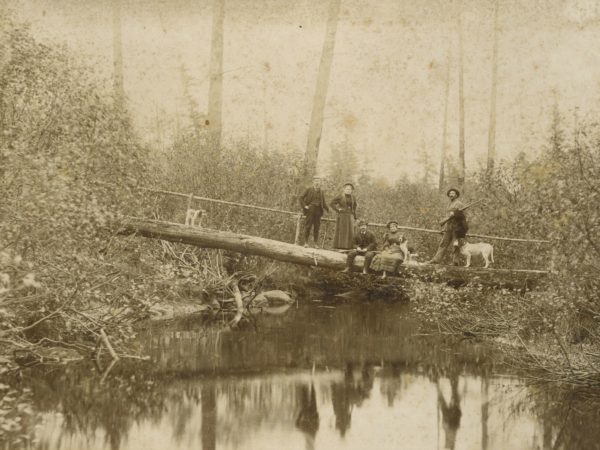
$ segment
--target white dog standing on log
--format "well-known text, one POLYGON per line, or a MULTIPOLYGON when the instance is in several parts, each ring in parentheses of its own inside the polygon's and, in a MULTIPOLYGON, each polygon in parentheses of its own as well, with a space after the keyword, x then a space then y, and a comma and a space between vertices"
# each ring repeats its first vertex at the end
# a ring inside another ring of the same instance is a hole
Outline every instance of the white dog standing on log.
POLYGON ((460 249, 460 253, 466 257, 467 261, 465 267, 470 267, 471 259, 472 255, 480 255, 483 257, 485 264, 485 268, 489 267, 490 262, 494 263, 493 252, 493 245, 486 243, 479 243, 473 244, 469 243, 465 243, 460 249))
POLYGON ((185 225, 193 227, 196 226, 202 228, 202 220, 205 216, 206 211, 201 209, 188 209, 186 213, 185 225), (199 222, 196 224, 196 220, 199 222))

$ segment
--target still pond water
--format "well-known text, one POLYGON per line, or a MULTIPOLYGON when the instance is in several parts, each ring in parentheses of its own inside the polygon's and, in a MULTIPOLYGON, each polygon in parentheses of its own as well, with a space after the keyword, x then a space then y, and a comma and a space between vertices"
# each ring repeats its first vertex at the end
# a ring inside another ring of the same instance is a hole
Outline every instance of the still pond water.
POLYGON ((378 304, 353 304, 333 307, 315 303, 288 310, 284 315, 260 317, 256 329, 233 332, 201 329, 197 323, 186 323, 148 330, 139 338, 143 351, 152 357, 152 363, 120 361, 102 381, 100 372, 86 364, 33 372, 30 379, 37 422, 32 448, 49 450, 122 449, 138 450, 203 449, 274 449, 372 449, 600 449, 598 402, 578 393, 562 391, 546 386, 533 386, 498 361, 499 357, 476 343, 422 335, 407 306, 378 304))

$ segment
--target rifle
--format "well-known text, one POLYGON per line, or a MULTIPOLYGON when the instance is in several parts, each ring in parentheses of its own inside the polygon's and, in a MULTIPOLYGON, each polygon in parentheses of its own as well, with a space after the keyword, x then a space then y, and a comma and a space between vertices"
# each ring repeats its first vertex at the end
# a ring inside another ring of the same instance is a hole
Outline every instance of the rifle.
MULTIPOLYGON (((469 208, 483 201, 483 199, 480 199, 469 204, 460 209, 457 210, 463 212, 464 211, 469 208)), ((441 227, 445 225, 453 216, 453 214, 450 214, 449 216, 440 222, 440 225, 441 227)))

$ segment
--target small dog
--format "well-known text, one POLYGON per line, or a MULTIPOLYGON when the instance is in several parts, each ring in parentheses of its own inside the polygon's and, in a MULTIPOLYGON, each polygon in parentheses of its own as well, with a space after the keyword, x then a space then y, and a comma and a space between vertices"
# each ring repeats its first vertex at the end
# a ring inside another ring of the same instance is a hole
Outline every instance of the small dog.
POLYGON ((407 240, 404 236, 403 239, 399 246, 403 254, 403 263, 406 263, 410 258, 410 253, 408 247, 408 242, 407 240))
POLYGON ((486 243, 479 243, 473 244, 469 243, 465 243, 460 249, 460 253, 466 257, 467 261, 465 267, 470 267, 471 259, 472 255, 481 255, 485 262, 485 268, 489 267, 490 262, 494 263, 493 252, 493 245, 486 243))
POLYGON ((415 252, 415 248, 411 245, 409 245, 408 240, 404 235, 400 244, 400 248, 403 253, 404 257, 403 262, 405 264, 409 262, 414 260, 417 255, 415 252))
MULTIPOLYGON (((408 239, 402 234, 401 240, 398 246, 401 251, 402 251, 403 255, 403 260, 402 264, 407 265, 418 265, 414 259, 416 255, 414 252, 414 247, 408 244, 408 239)), ((386 279, 387 274, 384 269, 381 279, 386 279)))
POLYGON ((188 209, 186 213, 185 226, 196 226, 200 228, 203 226, 201 224, 202 220, 205 216, 206 211, 202 209, 188 209), (196 220, 198 220, 197 226, 196 224, 196 220))

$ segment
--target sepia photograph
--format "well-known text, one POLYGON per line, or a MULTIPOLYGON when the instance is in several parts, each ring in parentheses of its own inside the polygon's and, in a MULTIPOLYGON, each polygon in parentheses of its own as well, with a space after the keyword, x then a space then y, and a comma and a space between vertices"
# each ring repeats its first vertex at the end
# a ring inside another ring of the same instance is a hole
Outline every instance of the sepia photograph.
POLYGON ((0 450, 600 450, 600 0, 0 0, 0 450))

